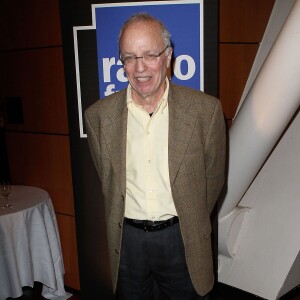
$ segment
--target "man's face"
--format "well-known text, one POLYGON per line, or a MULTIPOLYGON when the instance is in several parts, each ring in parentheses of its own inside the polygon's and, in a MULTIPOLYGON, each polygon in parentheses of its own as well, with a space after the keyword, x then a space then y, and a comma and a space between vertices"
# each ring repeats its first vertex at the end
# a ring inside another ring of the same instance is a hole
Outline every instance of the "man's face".
MULTIPOLYGON (((141 101, 150 101, 157 100, 157 98, 162 96, 164 89, 164 82, 168 66, 169 68, 172 53, 172 49, 168 48, 164 53, 153 62, 149 63, 145 63, 142 59, 137 59, 133 65, 126 65, 124 66, 127 77, 133 89, 132 94, 134 101, 137 97, 141 101), (166 57, 166 51, 168 54, 166 57)), ((161 29, 158 24, 151 22, 140 21, 129 25, 123 33, 120 43, 120 52, 123 57, 130 56, 142 56, 145 54, 158 54, 166 48, 162 38, 162 34, 161 29)))

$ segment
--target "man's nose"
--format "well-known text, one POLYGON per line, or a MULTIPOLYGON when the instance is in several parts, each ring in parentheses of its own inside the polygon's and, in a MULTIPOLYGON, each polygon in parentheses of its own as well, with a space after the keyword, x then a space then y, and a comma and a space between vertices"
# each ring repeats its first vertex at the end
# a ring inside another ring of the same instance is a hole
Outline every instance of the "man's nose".
POLYGON ((137 70, 140 72, 146 69, 147 67, 144 61, 144 58, 142 57, 137 57, 136 60, 136 65, 135 65, 137 70))

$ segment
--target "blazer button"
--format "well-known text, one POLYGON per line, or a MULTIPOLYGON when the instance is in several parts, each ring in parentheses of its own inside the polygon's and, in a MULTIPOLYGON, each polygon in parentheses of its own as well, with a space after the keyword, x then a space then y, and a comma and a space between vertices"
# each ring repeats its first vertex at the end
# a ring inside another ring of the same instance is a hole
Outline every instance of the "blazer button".
POLYGON ((125 198, 123 194, 122 196, 122 200, 124 203, 125 198))
POLYGON ((118 254, 119 254, 119 250, 117 249, 115 249, 115 253, 118 254))
POLYGON ((118 224, 120 229, 121 227, 122 229, 122 223, 120 222, 118 224))

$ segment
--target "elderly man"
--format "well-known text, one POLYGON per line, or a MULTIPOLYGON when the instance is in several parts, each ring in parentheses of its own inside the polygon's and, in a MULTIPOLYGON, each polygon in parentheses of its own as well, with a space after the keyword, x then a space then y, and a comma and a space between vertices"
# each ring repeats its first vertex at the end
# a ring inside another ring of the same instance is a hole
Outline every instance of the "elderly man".
POLYGON ((119 299, 170 299, 177 300, 202 299, 212 288, 214 280, 211 244, 211 229, 210 216, 224 183, 225 148, 225 130, 223 114, 219 100, 202 92, 173 84, 168 79, 166 75, 171 62, 172 50, 169 33, 162 22, 145 13, 139 13, 128 19, 120 30, 119 39, 120 58, 123 64, 129 83, 126 89, 98 101, 87 109, 85 116, 88 139, 93 160, 98 173, 104 198, 109 251, 113 288, 119 299))

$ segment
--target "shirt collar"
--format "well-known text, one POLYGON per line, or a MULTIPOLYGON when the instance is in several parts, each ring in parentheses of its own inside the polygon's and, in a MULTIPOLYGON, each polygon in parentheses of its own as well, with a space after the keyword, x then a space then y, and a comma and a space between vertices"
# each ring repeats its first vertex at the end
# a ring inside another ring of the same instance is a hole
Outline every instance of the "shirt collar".
MULTIPOLYGON (((159 102, 158 106, 159 108, 161 104, 163 109, 167 106, 168 101, 169 87, 169 81, 167 77, 165 78, 166 88, 163 95, 161 100, 159 102)), ((136 105, 139 106, 133 101, 132 96, 132 87, 129 82, 127 89, 127 106, 131 103, 136 105)))

